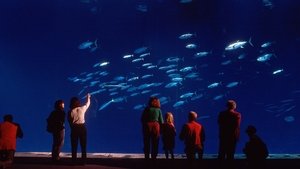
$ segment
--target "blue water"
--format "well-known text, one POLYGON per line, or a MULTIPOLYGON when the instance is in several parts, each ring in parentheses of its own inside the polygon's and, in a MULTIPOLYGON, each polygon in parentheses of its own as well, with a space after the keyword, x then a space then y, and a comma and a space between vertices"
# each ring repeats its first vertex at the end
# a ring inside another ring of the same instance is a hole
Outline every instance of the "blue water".
MULTIPOLYGON (((1 97, 0 116, 9 113, 13 114, 16 122, 20 123, 24 131, 24 138, 17 141, 17 151, 51 151, 51 135, 46 132, 46 118, 53 108, 54 101, 62 98, 65 102, 65 110, 68 111, 70 97, 77 96, 84 102, 84 97, 87 92, 92 93, 92 103, 85 117, 88 130, 88 152, 99 152, 142 153, 142 143, 140 117, 142 110, 151 95, 161 98, 163 114, 170 111, 174 114, 176 128, 178 135, 187 118, 187 113, 192 110, 197 112, 199 116, 198 120, 206 129, 205 153, 218 153, 218 133, 217 118, 219 111, 223 110, 227 99, 237 100, 237 110, 242 113, 241 136, 236 152, 241 153, 247 137, 244 131, 248 124, 255 125, 260 136, 265 140, 271 153, 299 153, 300 134, 299 129, 299 110, 300 92, 299 79, 300 25, 299 2, 290 0, 253 0, 249 1, 233 0, 219 1, 211 0, 203 1, 195 0, 185 3, 178 0, 122 0, 117 1, 101 0, 49 0, 45 1, 29 0, 0 1, 0 87, 1 97), (234 42, 243 43, 242 47, 231 50, 224 49, 234 42), (185 34, 191 34, 185 38, 178 38, 185 34)), ((66 123, 66 138, 63 151, 70 152, 69 128, 66 123)), ((183 153, 183 143, 177 138, 175 153, 183 153)))

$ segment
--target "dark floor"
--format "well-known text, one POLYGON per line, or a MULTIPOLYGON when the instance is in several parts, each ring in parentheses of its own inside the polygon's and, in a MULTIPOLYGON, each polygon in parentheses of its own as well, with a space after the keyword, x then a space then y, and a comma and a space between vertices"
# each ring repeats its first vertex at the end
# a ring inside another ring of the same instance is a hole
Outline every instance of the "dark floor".
MULTIPOLYGON (((70 168, 81 169, 129 169, 141 169, 145 168, 162 169, 168 168, 177 169, 186 169, 190 168, 207 169, 216 169, 220 168, 229 169, 247 169, 247 167, 245 159, 236 159, 234 162, 234 166, 229 166, 219 162, 215 159, 205 159, 200 162, 197 161, 192 164, 185 159, 166 160, 166 159, 149 160, 145 160, 142 158, 88 158, 86 165, 76 164, 72 164, 70 158, 62 158, 60 163, 54 165, 49 158, 45 157, 16 157, 14 163, 12 167, 14 169, 66 169, 70 168)), ((259 168, 274 169, 300 169, 300 159, 268 159, 266 162, 266 166, 262 166, 259 168)))

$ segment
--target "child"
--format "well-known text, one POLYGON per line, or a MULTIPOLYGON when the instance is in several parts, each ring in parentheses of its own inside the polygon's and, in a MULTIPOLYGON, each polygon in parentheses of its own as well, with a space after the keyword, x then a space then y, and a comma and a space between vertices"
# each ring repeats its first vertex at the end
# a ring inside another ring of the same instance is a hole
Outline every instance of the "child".
POLYGON ((165 152, 166 159, 170 158, 169 157, 169 153, 171 154, 171 158, 174 159, 174 155, 173 150, 175 146, 175 142, 176 130, 174 125, 174 121, 173 114, 171 112, 167 112, 165 116, 165 123, 162 124, 162 134, 163 148, 165 152))

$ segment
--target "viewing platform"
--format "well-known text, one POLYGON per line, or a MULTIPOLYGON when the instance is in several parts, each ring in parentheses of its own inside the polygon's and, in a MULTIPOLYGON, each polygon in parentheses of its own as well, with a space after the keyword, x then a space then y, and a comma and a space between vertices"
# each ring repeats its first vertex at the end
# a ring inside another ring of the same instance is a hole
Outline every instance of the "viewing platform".
MULTIPOLYGON (((184 154, 176 154, 174 160, 168 159, 170 160, 165 159, 164 154, 159 154, 157 160, 145 160, 142 154, 108 153, 88 153, 88 157, 85 165, 79 164, 73 164, 71 161, 71 153, 61 153, 61 159, 59 163, 52 163, 51 158, 51 153, 47 152, 16 152, 15 156, 15 160, 13 165, 13 169, 66 169, 70 168, 83 169, 138 169, 146 168, 161 169, 165 168, 180 169, 192 168, 211 169, 226 168, 217 159, 217 154, 204 154, 204 159, 200 162, 196 161, 192 164, 189 164, 184 154)), ((270 154, 267 160, 266 168, 269 169, 300 169, 300 154, 270 154)), ((237 154, 235 157, 235 169, 246 169, 247 164, 245 158, 245 156, 241 154, 237 154)), ((77 156, 80 157, 80 152, 77 156)))

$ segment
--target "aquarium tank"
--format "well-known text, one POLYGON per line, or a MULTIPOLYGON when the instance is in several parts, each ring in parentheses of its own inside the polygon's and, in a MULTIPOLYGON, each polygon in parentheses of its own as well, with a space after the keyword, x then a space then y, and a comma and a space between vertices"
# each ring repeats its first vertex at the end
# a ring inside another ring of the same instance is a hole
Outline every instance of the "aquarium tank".
MULTIPOLYGON (((198 112, 198 121, 204 126, 206 135, 204 146, 204 154, 216 154, 218 150, 218 125, 217 121, 219 112, 225 109, 226 101, 231 98, 237 102, 237 109, 241 114, 241 132, 236 152, 240 154, 248 138, 245 132, 246 127, 251 124, 257 128, 258 135, 265 141, 271 154, 288 154, 299 153, 300 93, 299 65, 300 41, 300 3, 296 0, 42 0, 12 0, 0 2, 0 86, 1 98, 0 115, 13 114, 15 122, 20 124, 24 133, 24 138, 17 141, 17 152, 51 152, 52 136, 46 130, 46 119, 53 109, 55 100, 62 99, 65 103, 65 112, 69 111, 70 98, 77 96, 84 104, 86 94, 91 93, 91 104, 85 116, 88 135, 87 149, 89 153, 143 153, 141 115, 151 96, 159 97, 163 116, 168 112, 173 112, 177 132, 175 150, 176 154, 184 154, 184 144, 178 137, 183 124, 187 122, 187 116, 190 111, 198 112)), ((66 120, 65 141, 62 152, 71 152, 70 135, 70 127, 66 120)), ((163 153, 161 139, 159 153, 163 153)))

